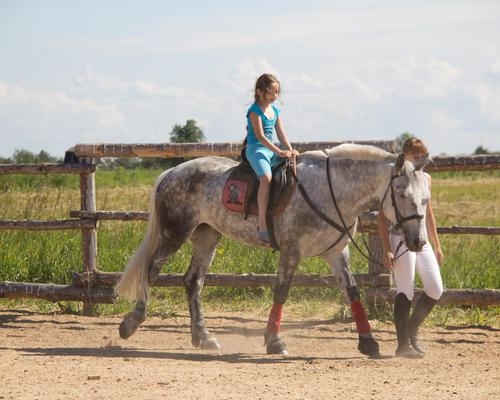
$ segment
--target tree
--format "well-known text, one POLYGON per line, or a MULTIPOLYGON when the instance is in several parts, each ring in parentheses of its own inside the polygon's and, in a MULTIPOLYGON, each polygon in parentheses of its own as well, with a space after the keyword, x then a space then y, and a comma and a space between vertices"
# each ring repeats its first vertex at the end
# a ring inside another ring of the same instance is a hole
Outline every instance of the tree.
MULTIPOLYGON (((205 138, 204 134, 201 128, 197 126, 197 122, 193 119, 189 119, 184 126, 182 126, 175 124, 170 135, 170 139, 172 143, 188 143, 203 142, 205 138)), ((190 159, 191 158, 173 158, 164 161, 162 166, 167 167, 174 166, 179 164, 190 159)))
POLYGON ((14 151, 12 159, 15 164, 21 164, 44 163, 53 163, 62 161, 56 157, 52 156, 44 150, 40 151, 38 155, 34 153, 24 149, 18 149, 14 151))
POLYGON ((182 126, 175 124, 170 135, 170 139, 172 143, 185 143, 204 142, 205 138, 204 134, 201 128, 197 126, 197 122, 193 119, 189 119, 184 126, 182 126))
POLYGON ((23 149, 16 149, 14 152, 12 159, 13 158, 15 164, 31 164, 36 162, 36 155, 33 153, 27 150, 23 149))
POLYGON ((406 141, 407 140, 415 137, 414 135, 409 132, 405 132, 401 134, 394 140, 395 146, 395 152, 397 153, 401 153, 402 151, 403 146, 406 141))
POLYGON ((475 150, 473 154, 476 155, 486 154, 490 154, 490 153, 486 148, 481 145, 475 149, 475 150))

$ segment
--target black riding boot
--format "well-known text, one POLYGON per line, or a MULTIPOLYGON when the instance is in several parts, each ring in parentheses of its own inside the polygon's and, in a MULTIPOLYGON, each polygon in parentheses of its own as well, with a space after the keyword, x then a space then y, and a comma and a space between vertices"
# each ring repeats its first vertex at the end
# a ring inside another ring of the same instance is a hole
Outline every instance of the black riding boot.
POLYGON ((421 358, 424 356, 413 349, 410 344, 409 333, 409 315, 411 306, 411 302, 404 293, 398 293, 396 296, 394 306, 394 318, 397 336, 398 345, 396 351, 396 356, 408 358, 421 358))
POLYGON ((426 353, 419 344, 417 336, 419 327, 434 307, 438 300, 430 298, 427 294, 423 293, 419 299, 414 309, 409 322, 409 338, 412 346, 415 350, 423 355, 426 353))

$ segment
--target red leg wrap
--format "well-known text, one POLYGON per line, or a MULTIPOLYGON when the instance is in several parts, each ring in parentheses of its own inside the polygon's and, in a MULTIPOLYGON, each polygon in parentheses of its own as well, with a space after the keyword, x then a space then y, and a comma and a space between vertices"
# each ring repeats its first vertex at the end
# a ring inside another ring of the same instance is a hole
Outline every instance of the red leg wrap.
POLYGON ((271 310, 268 321, 267 328, 267 332, 270 333, 279 333, 280 329, 281 320, 282 316, 282 312, 283 304, 274 304, 271 310))
POLYGON ((359 334, 370 333, 371 329, 370 325, 367 319, 365 311, 360 301, 356 300, 351 302, 351 309, 357 328, 359 334))

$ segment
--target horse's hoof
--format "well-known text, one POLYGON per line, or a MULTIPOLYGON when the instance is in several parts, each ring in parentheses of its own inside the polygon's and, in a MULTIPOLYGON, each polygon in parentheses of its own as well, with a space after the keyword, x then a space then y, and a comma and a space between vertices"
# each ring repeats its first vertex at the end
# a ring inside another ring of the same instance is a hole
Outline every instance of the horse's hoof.
POLYGON ((268 334, 266 331, 265 338, 266 350, 267 354, 277 354, 281 355, 288 356, 289 354, 286 348, 286 344, 284 342, 278 334, 268 334))
POLYGON ((126 315, 120 325, 119 330, 120 337, 123 339, 127 339, 134 334, 140 325, 144 320, 144 319, 139 320, 135 318, 133 313, 126 315))
POLYGON ((267 344, 266 349, 267 354, 276 354, 281 355, 288 356, 289 354, 286 348, 286 344, 283 341, 279 340, 274 340, 276 341, 271 341, 267 344))
POLYGON ((196 330, 192 332, 192 345, 197 348, 200 348, 204 350, 218 350, 221 348, 214 334, 210 333, 208 330, 204 329, 200 331, 196 330))
POLYGON ((203 340, 202 341, 200 345, 201 349, 206 350, 220 350, 221 347, 218 342, 214 335, 212 335, 207 338, 203 340))
POLYGON ((358 350, 363 354, 376 359, 381 357, 379 350, 379 346, 377 342, 371 337, 367 338, 359 337, 358 350))

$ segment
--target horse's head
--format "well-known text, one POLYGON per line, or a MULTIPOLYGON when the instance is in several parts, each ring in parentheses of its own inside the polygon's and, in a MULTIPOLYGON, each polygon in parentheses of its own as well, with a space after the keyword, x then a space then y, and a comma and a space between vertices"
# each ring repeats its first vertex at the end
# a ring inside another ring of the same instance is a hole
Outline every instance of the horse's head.
POLYGON ((428 160, 428 156, 417 162, 413 163, 405 159, 404 154, 400 154, 397 158, 392 171, 392 176, 383 201, 382 206, 384 213, 391 222, 404 233, 405 238, 405 242, 409 250, 414 251, 420 251, 427 240, 427 233, 425 225, 425 207, 424 202, 429 199, 429 187, 425 177, 421 170, 425 165, 428 160))

